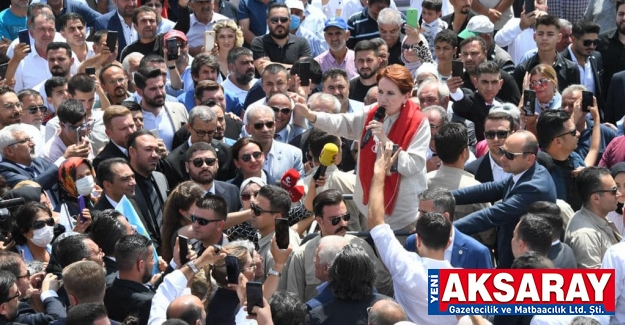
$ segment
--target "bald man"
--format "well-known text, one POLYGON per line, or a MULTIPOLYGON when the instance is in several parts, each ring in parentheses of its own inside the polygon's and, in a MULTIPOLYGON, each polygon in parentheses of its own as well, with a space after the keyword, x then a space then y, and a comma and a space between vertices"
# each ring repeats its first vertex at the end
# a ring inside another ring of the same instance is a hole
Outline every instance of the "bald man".
POLYGON ((398 322, 403 321, 408 321, 407 316, 403 308, 392 299, 391 298, 378 301, 372 306, 369 312, 368 325, 392 325, 398 322))
POLYGON ((167 309, 167 319, 171 319, 173 318, 180 319, 191 325, 200 325, 205 324, 206 313, 201 300, 197 297, 193 295, 183 295, 173 300, 167 309))
POLYGON ((536 162, 536 155, 539 147, 537 139, 532 133, 525 131, 519 131, 508 136, 503 145, 499 149, 501 153, 501 165, 505 172, 513 175, 500 181, 491 182, 452 191, 458 205, 500 201, 489 208, 474 212, 461 219, 454 222, 454 226, 463 233, 471 235, 493 228, 498 227, 497 242, 497 252, 498 266, 502 268, 510 268, 514 259, 511 246, 514 228, 519 221, 521 216, 525 214, 530 204, 536 201, 545 201, 556 202, 556 191, 554 183, 548 171, 536 162))

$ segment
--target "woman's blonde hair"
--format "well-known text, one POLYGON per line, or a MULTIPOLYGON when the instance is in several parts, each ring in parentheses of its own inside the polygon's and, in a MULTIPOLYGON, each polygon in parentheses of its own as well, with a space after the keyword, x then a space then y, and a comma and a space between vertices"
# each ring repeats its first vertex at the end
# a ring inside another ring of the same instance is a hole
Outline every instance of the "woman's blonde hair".
POLYGON ((540 64, 536 66, 530 71, 530 76, 533 76, 537 74, 540 74, 554 83, 557 87, 558 83, 557 74, 553 67, 551 65, 545 64, 540 64))
MULTIPOLYGON (((219 287, 227 287, 228 283, 227 276, 227 272, 225 263, 225 259, 218 259, 211 268, 211 275, 219 287)), ((229 255, 238 257, 239 268, 242 273, 244 268, 248 260, 248 255, 249 251, 245 246, 234 244, 228 244, 223 247, 228 250, 229 255)))
POLYGON ((243 34, 241 30, 234 20, 225 20, 221 21, 217 21, 213 27, 213 31, 215 31, 215 43, 217 43, 218 36, 221 30, 225 28, 231 29, 235 34, 235 40, 236 38, 235 44, 233 48, 240 47, 242 46, 244 41, 243 34))

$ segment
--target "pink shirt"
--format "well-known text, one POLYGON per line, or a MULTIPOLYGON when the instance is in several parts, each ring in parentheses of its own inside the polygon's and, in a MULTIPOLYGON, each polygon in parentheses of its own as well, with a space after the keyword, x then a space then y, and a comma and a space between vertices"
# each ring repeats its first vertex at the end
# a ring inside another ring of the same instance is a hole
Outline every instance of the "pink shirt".
POLYGON ((323 73, 332 68, 338 68, 346 71, 348 76, 348 81, 354 77, 358 75, 355 65, 355 54, 353 50, 348 49, 347 53, 342 63, 340 65, 332 55, 329 50, 322 53, 314 59, 320 64, 323 73))

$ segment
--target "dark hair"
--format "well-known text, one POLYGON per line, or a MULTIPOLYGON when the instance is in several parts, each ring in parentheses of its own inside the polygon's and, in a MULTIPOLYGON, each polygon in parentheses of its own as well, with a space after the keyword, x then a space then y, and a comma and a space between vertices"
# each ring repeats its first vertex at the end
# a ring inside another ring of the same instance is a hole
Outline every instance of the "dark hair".
POLYGON ((616 0, 616 2, 615 7, 617 11, 618 11, 618 10, 620 6, 625 4, 625 0, 616 0))
POLYGON ((492 112, 488 114, 485 120, 485 122, 488 120, 504 120, 509 122, 509 127, 511 132, 512 131, 514 130, 514 120, 511 114, 502 111, 498 111, 496 112, 492 112))
POLYGON ((272 320, 274 325, 306 325, 307 307, 300 300, 298 295, 292 292, 282 290, 274 293, 271 300, 270 305, 272 320))
POLYGON ((233 47, 229 52, 227 56, 227 63, 230 64, 236 64, 236 60, 240 57, 244 55, 253 56, 253 52, 249 49, 244 47, 233 47))
POLYGON ((457 47, 458 43, 457 37, 457 33, 451 29, 445 29, 437 33, 434 42, 435 44, 441 42, 445 42, 449 43, 452 47, 457 47))
POLYGON ((341 140, 336 136, 328 133, 322 130, 317 128, 313 128, 310 133, 309 138, 309 148, 314 160, 318 161, 325 145, 329 143, 335 144, 339 149, 341 145, 341 140))
POLYGON ((530 251, 535 251, 546 256, 547 256, 551 247, 552 239, 552 233, 550 224, 545 219, 540 216, 528 213, 521 218, 517 226, 517 234, 519 239, 523 241, 530 251))
POLYGON ((220 84, 213 80, 201 80, 201 81, 195 83, 194 98, 200 100, 202 97, 205 91, 217 91, 221 89, 223 93, 223 88, 220 84))
POLYGON ((328 271, 328 282, 333 294, 337 299, 345 301, 361 301, 372 295, 374 286, 377 276, 374 263, 371 258, 363 248, 353 245, 346 245, 335 257, 328 271))
POLYGON ((58 242, 55 256, 57 261, 60 265, 63 268, 73 263, 90 257, 90 252, 87 246, 83 241, 90 238, 83 234, 76 234, 78 235, 69 236, 64 238, 58 242))
MULTIPOLYGON (((55 87, 56 88, 65 85, 69 81, 64 77, 52 77, 48 79, 47 79, 44 84, 44 89, 47 97, 50 98, 52 97, 52 93, 55 87)), ((0 91, 0 95, 3 94, 0 91)))
MULTIPOLYGON (((108 34, 108 30, 104 29, 102 30, 96 31, 93 35, 93 40, 94 44, 99 44, 99 43, 103 36, 108 34)), ((110 63, 106 65, 108 66, 112 64, 110 63)))
POLYGON ((440 213, 433 212, 429 212, 419 216, 421 217, 417 220, 416 229, 416 233, 423 242, 424 245, 429 248, 435 250, 445 250, 448 245, 452 227, 451 222, 440 213))
POLYGON ((313 201, 313 211, 315 216, 323 218, 324 217, 323 212, 324 207, 329 206, 339 205, 343 200, 341 192, 335 189, 329 189, 324 191, 323 191, 316 196, 313 201))
POLYGON ((434 10, 437 12, 441 12, 442 8, 442 1, 440 0, 424 0, 422 4, 422 8, 425 9, 430 10, 434 10))
POLYGON ((476 72, 476 76, 479 78, 481 75, 486 74, 497 74, 498 78, 501 78, 500 68, 499 67, 495 62, 491 61, 487 61, 480 63, 477 67, 476 72))
POLYGON ((266 185, 259 190, 259 195, 269 200, 270 204, 270 210, 276 211, 280 213, 282 218, 288 218, 291 205, 291 201, 290 196, 286 190, 280 187, 273 185, 266 185))
POLYGON ((140 68, 134 75, 134 81, 137 88, 143 90, 145 89, 147 82, 148 79, 163 77, 163 74, 161 70, 156 68, 151 68, 143 67, 145 68, 140 68))
POLYGON ((193 155, 194 154, 199 151, 208 151, 212 152, 217 158, 217 155, 215 149, 208 143, 200 141, 193 144, 186 152, 184 157, 186 162, 190 161, 190 160, 193 155))
POLYGON ((541 217, 551 226, 552 236, 552 240, 560 239, 564 230, 564 221, 561 215, 561 210, 556 203, 551 202, 547 201, 538 201, 531 204, 528 208, 527 213, 535 214, 541 217))
POLYGON ((522 255, 516 258, 512 264, 511 269, 554 269, 555 267, 552 261, 546 256, 537 252, 533 251, 527 251, 522 255))
POLYGON ((8 271, 2 270, 0 270, 0 302, 2 303, 7 302, 9 298, 10 298, 9 293, 10 290, 16 282, 17 281, 17 277, 12 273, 8 271))
POLYGON ((61 103, 57 109, 57 115, 60 122, 65 123, 75 124, 84 119, 86 115, 86 111, 83 104, 79 101, 75 99, 70 98, 65 100, 61 103))
POLYGON ((148 254, 149 250, 148 248, 152 245, 152 240, 140 234, 133 234, 124 236, 116 243, 114 255, 119 269, 122 271, 127 271, 132 269, 138 259, 142 259, 144 260, 153 258, 152 254, 148 254))
POLYGON ((270 18, 270 14, 269 13, 274 9, 284 8, 285 9, 290 13, 290 11, 286 4, 282 3, 275 2, 270 5, 269 6, 267 10, 267 18, 270 18))
POLYGON ((355 54, 362 51, 373 51, 375 56, 378 56, 379 46, 370 40, 362 40, 355 44, 354 51, 355 54))
POLYGON ((589 34, 593 33, 598 34, 600 33, 600 26, 594 22, 588 20, 582 19, 573 24, 571 34, 576 38, 580 38, 585 34, 589 34))
POLYGON ((46 53, 52 50, 66 49, 66 53, 69 58, 72 58, 72 52, 71 48, 69 44, 65 42, 51 42, 47 44, 46 53))
POLYGON ((294 62, 291 68, 291 74, 297 74, 300 70, 302 65, 306 63, 309 64, 310 69, 309 70, 309 78, 311 82, 318 85, 322 83, 323 72, 320 65, 317 61, 310 57, 304 57, 294 62))
POLYGON ((113 184, 115 175, 112 170, 113 166, 119 164, 123 164, 128 165, 128 161, 123 158, 110 158, 106 159, 99 163, 96 173, 99 187, 103 187, 103 182, 106 181, 113 184))
POLYGON ((261 75, 261 77, 268 73, 269 74, 275 75, 281 72, 284 72, 288 79, 289 73, 285 67, 281 64, 275 63, 271 63, 266 66, 261 75))
POLYGON ((468 141, 467 130, 463 123, 447 123, 439 128, 437 133, 435 136, 435 144, 437 151, 437 153, 442 162, 449 164, 454 163, 459 160, 461 155, 468 145, 468 141))
POLYGON ((537 138, 539 142, 541 148, 546 149, 550 146, 553 140, 559 135, 565 132, 564 127, 564 123, 569 120, 569 116, 565 111, 561 110, 546 110, 539 116, 536 127, 537 131, 537 138))
MULTIPOLYGON (((197 55, 194 59, 191 65, 191 75, 194 77, 199 77, 199 73, 202 66, 206 65, 210 67, 216 71, 219 71, 219 62, 217 58, 207 52, 204 52, 197 55)), ((193 81, 196 83, 198 82, 193 81)))
POLYGON ((132 20, 133 24, 138 25, 138 17, 140 13, 145 13, 147 12, 152 13, 156 16, 158 16, 155 11, 155 10, 148 6, 146 6, 144 5, 134 9, 132 13, 132 20))
POLYGON ((426 190, 419 194, 418 199, 421 201, 432 201, 435 211, 436 212, 442 214, 446 212, 453 217, 456 207, 455 199, 449 190, 445 188, 437 187, 433 187, 426 190))
POLYGON ((475 41, 477 41, 480 45, 481 48, 483 52, 486 52, 487 51, 486 46, 486 44, 483 38, 479 36, 472 36, 461 41, 459 45, 460 49, 466 45, 475 41))
POLYGON ((216 218, 222 220, 226 220, 228 212, 228 205, 226 201, 223 197, 217 195, 213 195, 209 193, 205 195, 199 199, 195 202, 197 208, 201 209, 205 209, 212 210, 216 218))
POLYGON ((154 137, 154 135, 148 130, 143 129, 135 132, 130 135, 127 141, 127 148, 125 149, 129 150, 132 146, 134 148, 136 145, 136 141, 138 137, 148 135, 154 137))
POLYGON ((338 77, 343 77, 349 84, 349 80, 347 72, 345 70, 337 68, 332 68, 325 71, 322 76, 322 82, 326 82, 329 79, 334 79, 338 77))
POLYGON ((368 7, 370 7, 374 4, 379 3, 386 4, 388 8, 389 7, 391 2, 389 1, 391 0, 370 0, 368 3, 368 7))
POLYGON ((33 17, 33 11, 39 10, 45 8, 51 9, 49 10, 52 11, 51 7, 46 3, 43 3, 39 2, 37 3, 32 3, 28 6, 27 13, 27 19, 30 21, 33 17))
POLYGON ((535 24, 536 28, 536 30, 539 25, 551 26, 555 26, 558 31, 560 30, 561 26, 558 17, 548 14, 546 15, 542 15, 537 18, 535 24))
POLYGON ((190 323, 181 319, 175 318, 171 318, 169 319, 162 323, 162 325, 189 325, 190 323))
POLYGON ((232 145, 231 149, 232 159, 236 159, 238 161, 239 157, 239 153, 243 147, 244 147, 249 144, 254 144, 258 146, 261 152, 263 152, 263 148, 261 144, 257 141, 251 138, 243 137, 244 138, 240 138, 232 145))
POLYGON ((95 80, 90 76, 85 73, 80 73, 71 77, 68 82, 68 91, 72 96, 76 96, 76 91, 79 91, 85 93, 91 92, 95 91, 96 85, 95 80))
POLYGON ((115 252, 115 246, 118 240, 127 234, 124 225, 116 218, 124 217, 120 212, 113 209, 108 209, 102 211, 93 217, 92 223, 90 227, 90 235, 92 239, 102 250, 106 256, 114 256, 115 252))
POLYGON ((123 71, 125 77, 125 72, 121 66, 119 64, 115 63, 107 63, 109 64, 105 64, 99 71, 98 77, 101 83, 104 84, 105 82, 103 78, 105 71, 113 67, 115 67, 123 71))
POLYGON ((17 93, 18 99, 21 103, 23 101, 25 97, 29 96, 33 96, 37 97, 42 98, 41 94, 37 91, 32 89, 23 89, 17 93))
POLYGON ((134 101, 123 101, 121 105, 129 109, 131 112, 136 111, 142 111, 141 105, 138 103, 134 101))
MULTIPOLYGON (((606 175, 611 177, 611 173, 607 168, 603 167, 595 166, 590 166, 592 167, 587 167, 581 170, 577 177, 576 182, 576 186, 579 196, 582 200, 584 206, 590 203, 591 196, 599 190, 602 190, 602 185, 601 178, 606 175)), ((597 193, 602 197, 605 193, 597 193)))
POLYGON ((39 202, 27 202, 19 208, 15 214, 14 226, 12 232, 12 236, 16 244, 23 245, 27 243, 27 238, 22 234, 25 233, 32 229, 32 224, 36 219, 36 215, 40 212, 44 212, 50 217, 52 217, 52 211, 45 205, 39 202))
POLYGON ((69 309, 67 313, 66 324, 69 325, 91 325, 97 320, 106 317, 108 317, 106 307, 101 303, 86 303, 82 304, 79 304, 69 309))
POLYGON ((12 88, 8 86, 0 86, 0 95, 3 95, 7 93, 15 93, 13 89, 14 88, 12 88))
POLYGON ((161 56, 151 53, 153 54, 149 54, 142 57, 139 64, 139 68, 146 68, 148 63, 154 63, 152 62, 159 63, 165 63, 165 59, 161 56))
POLYGON ((86 27, 86 23, 84 18, 80 14, 71 12, 66 14, 65 14, 60 17, 59 22, 60 28, 62 29, 67 27, 66 25, 68 21, 73 20, 79 20, 83 25, 83 27, 86 27))
POLYGON ((16 278, 21 276, 21 264, 23 261, 22 257, 18 254, 14 252, 8 251, 0 252, 0 270, 5 271, 11 272, 16 278))

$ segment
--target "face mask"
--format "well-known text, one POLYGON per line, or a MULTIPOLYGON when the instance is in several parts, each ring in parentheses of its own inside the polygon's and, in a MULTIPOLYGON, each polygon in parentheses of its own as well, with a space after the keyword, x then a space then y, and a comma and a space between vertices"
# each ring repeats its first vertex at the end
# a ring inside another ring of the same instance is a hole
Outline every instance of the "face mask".
POLYGON ((301 23, 301 19, 299 16, 295 15, 291 15, 290 18, 291 18, 290 25, 290 30, 293 31, 298 29, 301 23))
POLYGON ((76 181, 76 186, 78 194, 83 195, 81 196, 86 196, 90 195, 94 187, 94 181, 93 176, 89 175, 89 176, 84 177, 76 181))
POLYGON ((53 227, 49 226, 42 227, 44 228, 34 230, 34 235, 32 239, 30 239, 33 243, 34 244, 40 247, 46 247, 52 240, 54 235, 53 231, 53 227))

